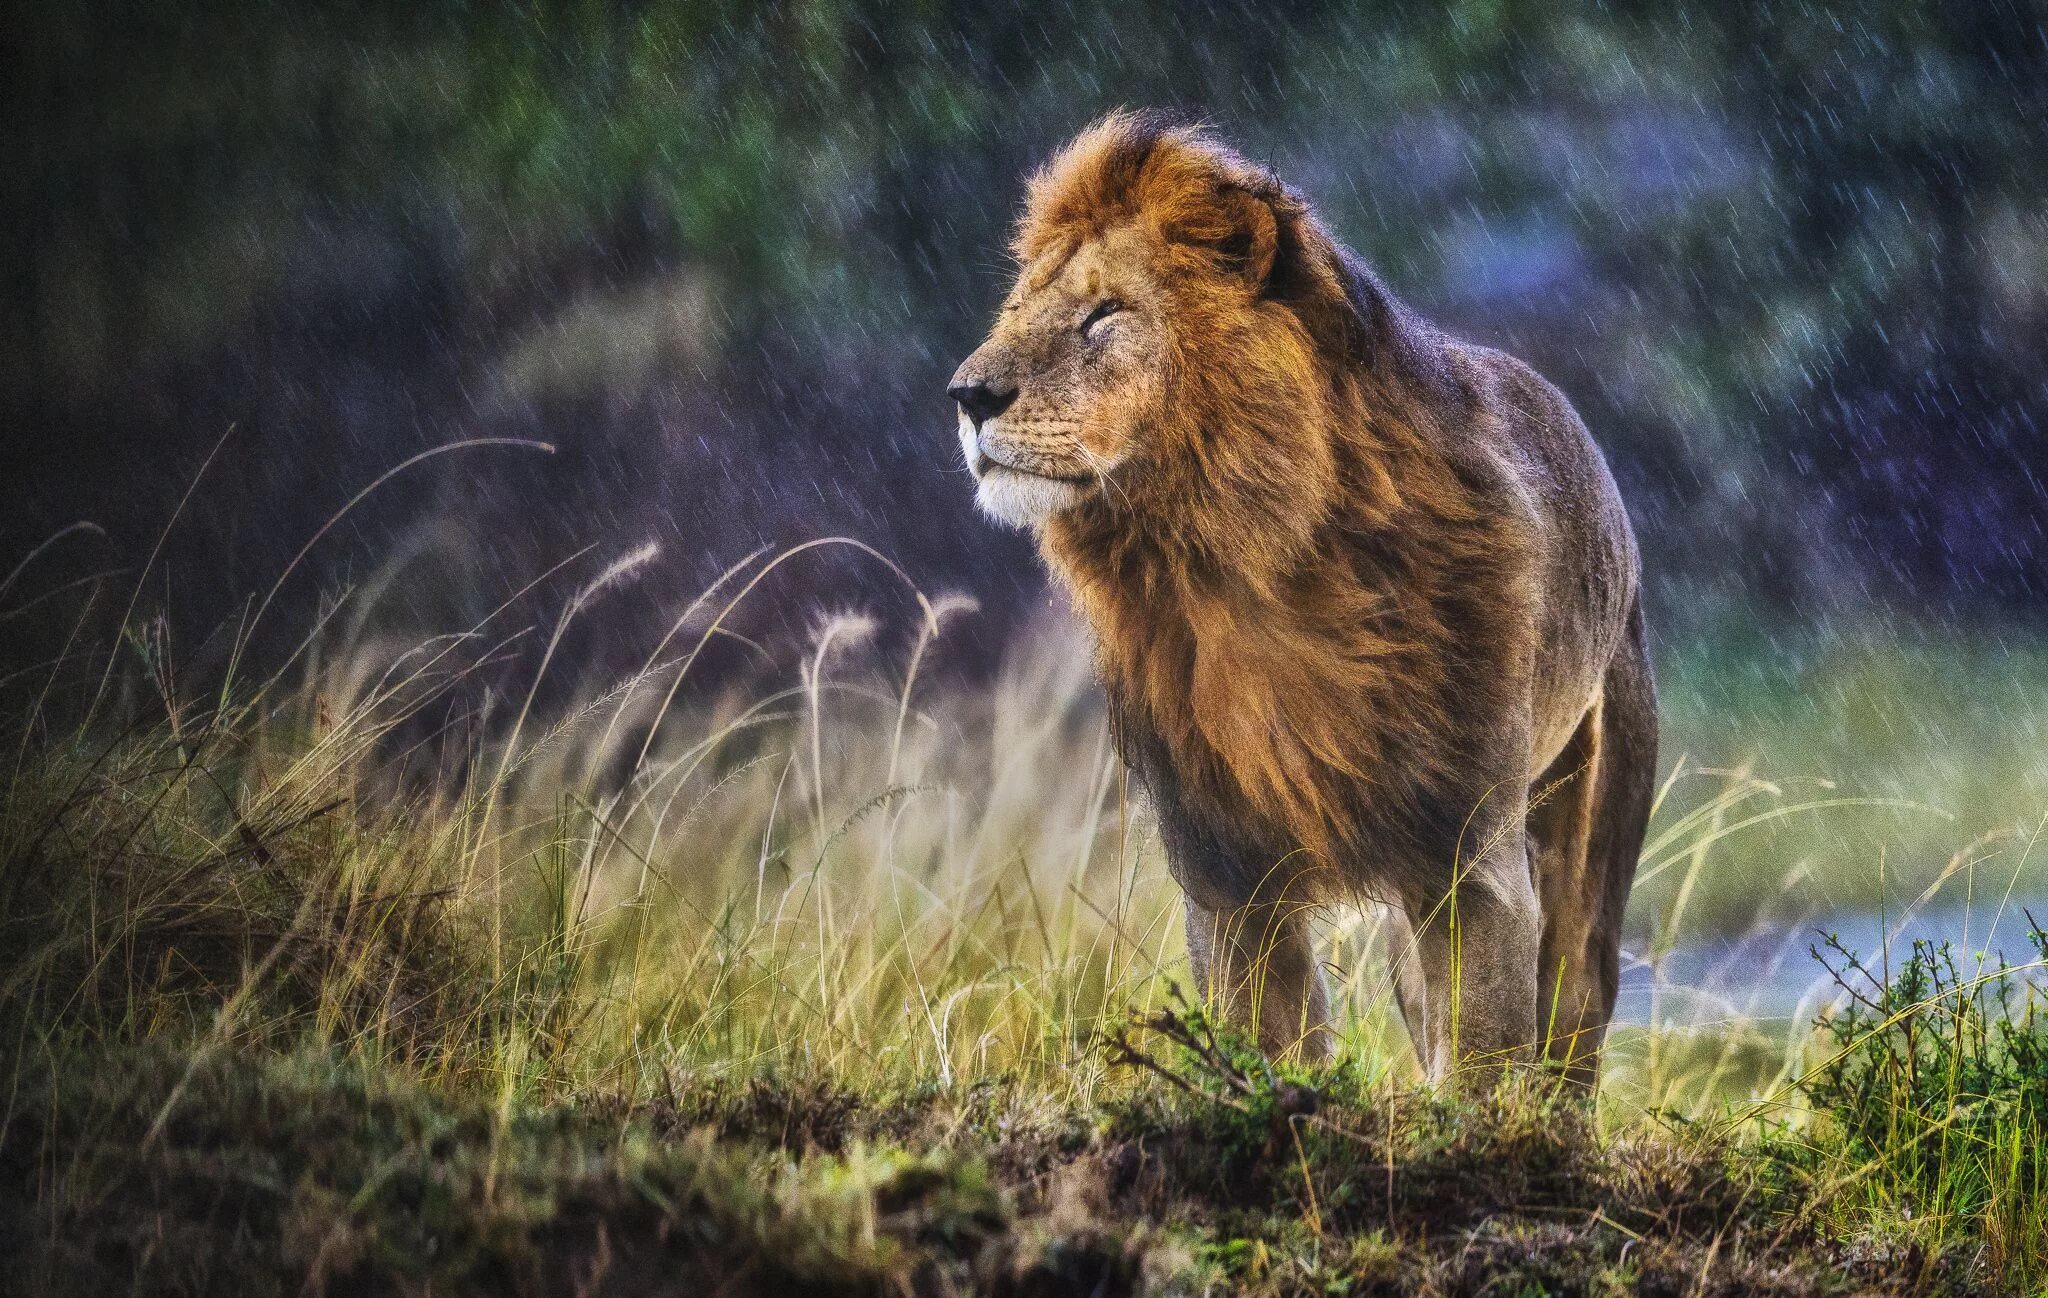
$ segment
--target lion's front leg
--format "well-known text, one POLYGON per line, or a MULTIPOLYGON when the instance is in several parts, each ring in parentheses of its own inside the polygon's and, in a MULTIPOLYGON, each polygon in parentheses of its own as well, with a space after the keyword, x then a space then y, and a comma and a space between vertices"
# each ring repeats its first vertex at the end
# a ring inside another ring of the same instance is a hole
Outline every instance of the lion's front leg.
POLYGON ((1326 1058, 1335 1047, 1326 989, 1313 949, 1307 907, 1299 902, 1263 903, 1223 909, 1206 908, 1191 896, 1185 898, 1188 948, 1197 992, 1229 1022, 1252 1029, 1264 1053, 1276 1058, 1295 1053, 1313 1061, 1326 1058))
POLYGON ((1437 1082, 1475 1066, 1474 1081, 1528 1057, 1536 1041, 1537 971, 1541 913, 1528 867, 1524 837, 1516 832, 1511 843, 1498 844, 1458 878, 1448 893, 1405 906, 1414 944, 1412 958, 1420 965, 1422 988, 1419 1025, 1403 1009, 1426 1073, 1437 1082))

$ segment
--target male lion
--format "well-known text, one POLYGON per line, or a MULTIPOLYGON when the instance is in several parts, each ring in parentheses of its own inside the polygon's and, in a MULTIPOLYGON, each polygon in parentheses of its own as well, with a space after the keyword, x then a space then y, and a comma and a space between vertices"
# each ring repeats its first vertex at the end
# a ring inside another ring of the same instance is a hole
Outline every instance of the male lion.
POLYGON ((1565 397, 1518 359, 1450 338, 1406 310, 1289 189, 1199 129, 1119 112, 1082 133, 1033 178, 1013 246, 1021 270, 988 339, 952 376, 962 448, 988 515, 1031 530, 1090 627, 1122 754, 1149 791, 1185 906, 1195 976, 1271 1051, 1328 1051, 1327 1003, 1304 909, 1366 898, 1389 907, 1398 1005, 1427 1071, 1440 1078, 1465 1059, 1514 1060, 1535 1046, 1589 1083, 1617 992, 1619 929, 1653 793, 1656 720, 1633 533, 1601 454, 1565 397))

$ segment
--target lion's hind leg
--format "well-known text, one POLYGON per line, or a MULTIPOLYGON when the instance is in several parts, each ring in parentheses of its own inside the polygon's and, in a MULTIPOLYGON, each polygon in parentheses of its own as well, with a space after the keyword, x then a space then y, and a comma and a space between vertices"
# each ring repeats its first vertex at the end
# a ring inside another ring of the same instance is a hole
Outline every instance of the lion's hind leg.
POLYGON ((1597 1078, 1599 1055, 1618 991, 1621 927, 1654 792, 1657 733, 1654 688, 1639 608, 1606 675, 1600 695, 1561 755, 1532 788, 1529 824, 1533 866, 1542 909, 1538 996, 1539 1032, 1545 1040, 1545 1057, 1562 1066, 1566 1077, 1590 1087, 1597 1078))

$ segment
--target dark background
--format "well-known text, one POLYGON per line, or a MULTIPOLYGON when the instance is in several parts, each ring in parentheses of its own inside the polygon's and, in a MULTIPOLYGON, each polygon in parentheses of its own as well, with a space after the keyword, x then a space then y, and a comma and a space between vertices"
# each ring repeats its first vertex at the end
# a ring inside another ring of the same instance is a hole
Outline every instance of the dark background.
MULTIPOLYGON (((39 654, 87 616, 117 617, 158 539, 139 605, 200 665, 324 521, 381 472, 423 448, 474 436, 545 438, 558 454, 485 447, 444 455, 381 486, 307 555, 255 636, 259 655, 303 636, 325 591, 376 584, 375 624, 397 636, 455 630, 556 561, 594 547, 531 597, 539 608, 650 538, 663 554, 578 631, 572 658, 591 674, 628 666, 710 576, 754 547, 846 533, 886 551, 928 592, 972 591, 985 607, 953 662, 986 663, 1043 589, 1027 544, 974 518, 942 387, 1005 287, 1004 238, 1028 168, 1112 106, 1161 105, 1203 118, 1293 183, 1416 306, 1462 334, 1522 354, 1568 391, 1617 466, 1649 555, 1656 624, 1665 640, 1738 630, 1786 641, 1838 624, 2039 624, 2048 551, 2048 29, 2032 4, 1035 5, 931 3, 42 7, 15 21, 4 140, 0 416, 6 439, 0 574, 65 523, 97 523, 49 548, 0 600, 9 654, 39 654)), ((761 633, 797 632, 823 609, 902 606, 896 581, 869 560, 829 556, 792 563, 753 615, 761 633)))

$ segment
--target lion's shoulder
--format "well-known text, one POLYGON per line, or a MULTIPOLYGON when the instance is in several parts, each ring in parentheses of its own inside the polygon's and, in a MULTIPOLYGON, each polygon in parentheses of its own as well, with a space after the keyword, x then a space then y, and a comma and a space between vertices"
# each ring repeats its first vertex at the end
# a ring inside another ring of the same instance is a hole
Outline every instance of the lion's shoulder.
POLYGON ((1564 392, 1529 363, 1516 356, 1478 344, 1456 341, 1447 344, 1447 355, 1468 414, 1462 429, 1455 430, 1462 439, 1485 450, 1540 496, 1605 494, 1607 470, 1591 433, 1564 392))

